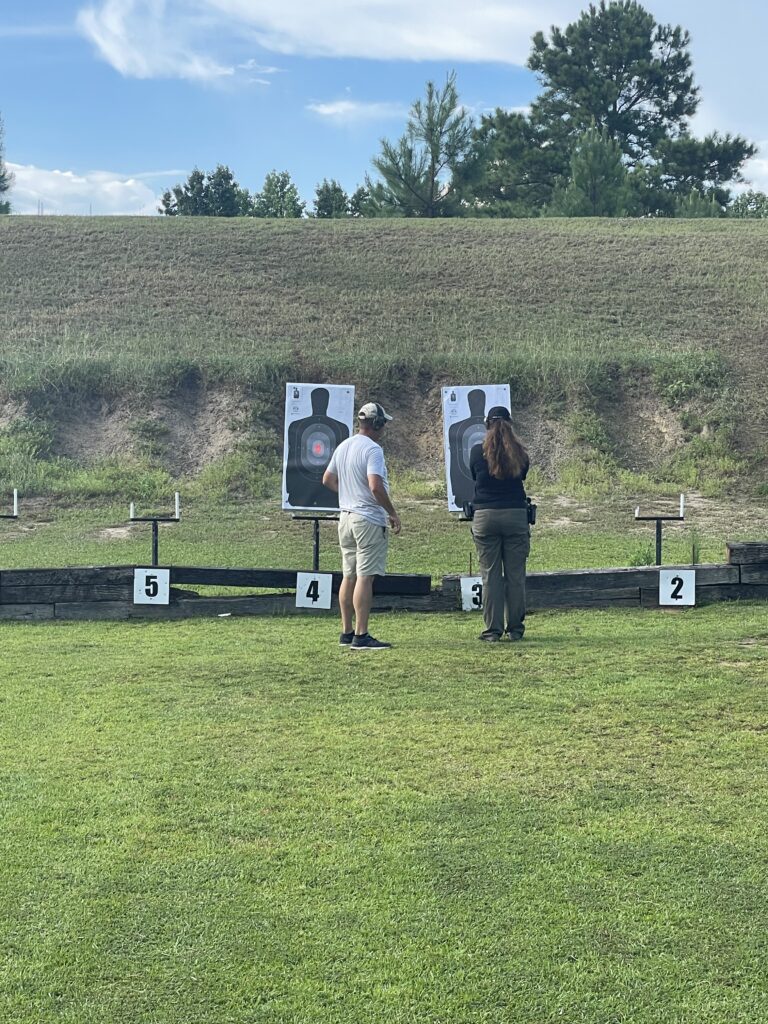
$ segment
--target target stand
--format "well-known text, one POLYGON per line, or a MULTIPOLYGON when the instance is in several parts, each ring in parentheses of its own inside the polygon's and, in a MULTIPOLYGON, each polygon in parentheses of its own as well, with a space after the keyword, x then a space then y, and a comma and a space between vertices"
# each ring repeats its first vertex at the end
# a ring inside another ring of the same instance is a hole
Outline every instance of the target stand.
POLYGON ((310 516, 293 514, 291 519, 301 522, 311 522, 313 525, 313 547, 312 570, 315 573, 319 572, 320 550, 320 522, 338 522, 340 517, 338 515, 310 516))
POLYGON ((636 521, 648 521, 655 522, 655 555, 656 559, 655 564, 659 567, 662 563, 662 524, 665 522, 684 522, 685 518, 685 501, 684 494, 680 493, 679 513, 676 515, 663 515, 659 514, 645 515, 640 515, 640 508, 636 506, 634 517, 636 521))
POLYGON ((159 565, 159 523, 176 523, 180 522, 180 495, 177 491, 175 494, 175 511, 173 516, 163 516, 159 515, 139 516, 135 516, 135 503, 131 501, 129 509, 129 520, 131 523, 138 522, 150 522, 152 525, 152 559, 151 564, 153 568, 159 565))
POLYGON ((19 518, 18 513, 18 490, 14 487, 13 494, 13 512, 11 513, 0 514, 0 519, 6 519, 15 520, 19 518))

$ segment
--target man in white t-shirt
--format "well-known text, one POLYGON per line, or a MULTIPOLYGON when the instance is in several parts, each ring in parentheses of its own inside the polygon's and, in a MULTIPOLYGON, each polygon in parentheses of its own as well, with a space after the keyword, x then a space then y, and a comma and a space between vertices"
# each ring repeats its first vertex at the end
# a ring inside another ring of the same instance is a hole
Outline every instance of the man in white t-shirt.
POLYGON ((355 651, 388 649, 392 645, 375 639, 368 631, 368 622, 372 601, 374 576, 385 574, 388 543, 388 525, 396 535, 401 530, 401 522, 389 496, 388 478, 383 451, 379 443, 386 425, 392 419, 379 403, 369 402, 362 406, 358 414, 359 433, 344 441, 335 449, 322 481, 324 485, 339 494, 340 519, 338 532, 343 564, 343 578, 339 593, 339 600, 342 622, 340 645, 355 651))

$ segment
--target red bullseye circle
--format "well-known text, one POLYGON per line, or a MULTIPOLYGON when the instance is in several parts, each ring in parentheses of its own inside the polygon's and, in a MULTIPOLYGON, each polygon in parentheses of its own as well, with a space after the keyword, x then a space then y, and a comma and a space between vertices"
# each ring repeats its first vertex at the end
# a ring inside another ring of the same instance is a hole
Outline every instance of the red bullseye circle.
POLYGON ((318 455, 318 456, 323 454, 324 448, 323 444, 320 442, 315 442, 313 445, 313 454, 318 455))

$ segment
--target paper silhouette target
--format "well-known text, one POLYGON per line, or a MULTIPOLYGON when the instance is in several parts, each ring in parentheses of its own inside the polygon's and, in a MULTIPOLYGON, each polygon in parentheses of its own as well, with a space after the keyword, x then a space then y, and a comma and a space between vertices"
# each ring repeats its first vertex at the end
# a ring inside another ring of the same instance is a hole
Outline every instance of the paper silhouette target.
POLYGON ((486 432, 484 422, 488 410, 498 405, 510 408, 510 385, 486 385, 447 387, 442 389, 446 475, 449 511, 461 511, 464 503, 473 499, 474 485, 470 469, 470 454, 473 446, 483 441, 486 432))
POLYGON ((283 487, 282 508, 292 510, 334 511, 338 509, 338 495, 322 485, 322 478, 336 447, 351 434, 354 411, 354 386, 288 383, 286 388, 283 487))

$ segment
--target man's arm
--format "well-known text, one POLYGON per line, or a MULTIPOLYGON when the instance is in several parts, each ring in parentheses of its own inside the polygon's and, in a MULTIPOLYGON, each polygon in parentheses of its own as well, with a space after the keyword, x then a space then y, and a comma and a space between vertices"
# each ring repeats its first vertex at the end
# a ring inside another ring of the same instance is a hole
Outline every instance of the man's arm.
POLYGON ((401 531, 401 521, 391 501, 382 477, 377 474, 368 474, 368 485, 377 503, 382 506, 388 515, 391 527, 394 533, 397 534, 401 531))
POLYGON ((338 476, 329 469, 325 470, 322 480, 323 485, 332 491, 338 493, 339 487, 338 476))

